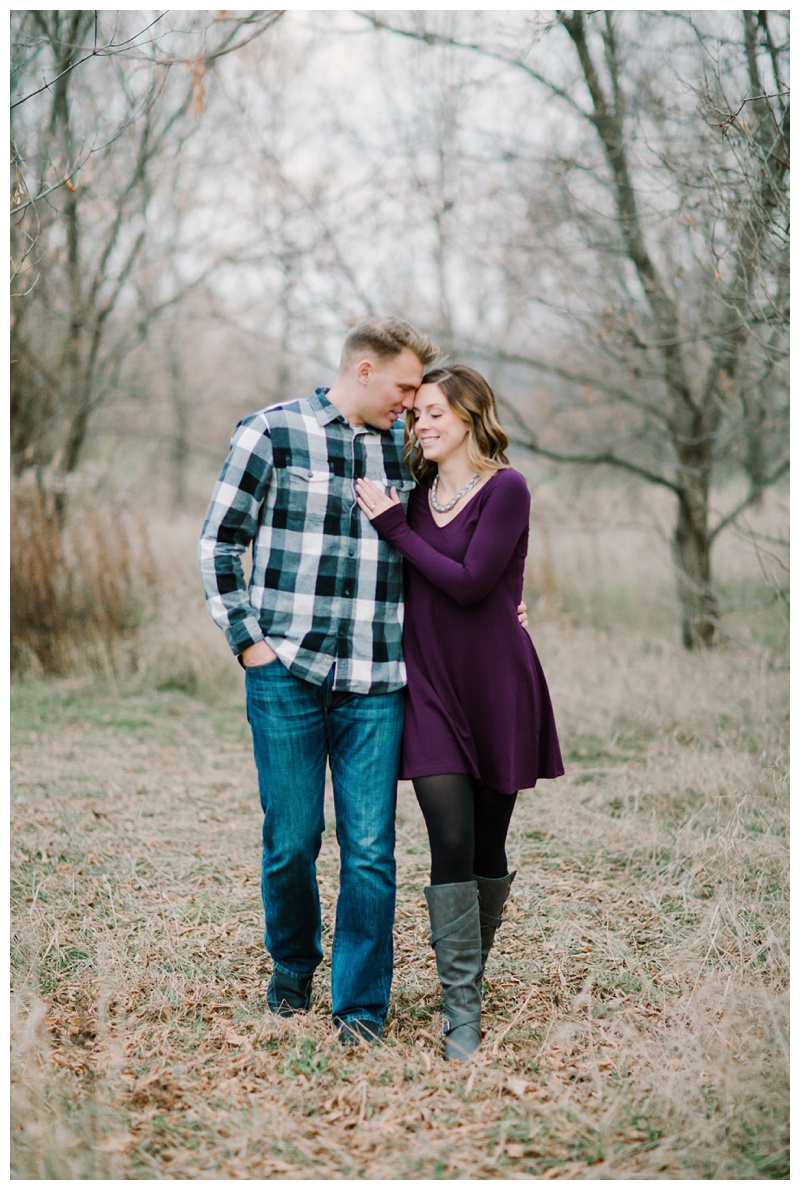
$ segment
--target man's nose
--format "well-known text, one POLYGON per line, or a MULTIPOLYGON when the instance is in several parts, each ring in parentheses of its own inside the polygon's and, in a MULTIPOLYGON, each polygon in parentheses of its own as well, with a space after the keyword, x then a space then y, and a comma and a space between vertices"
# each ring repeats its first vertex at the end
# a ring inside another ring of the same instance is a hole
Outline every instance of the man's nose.
POLYGON ((416 393, 410 393, 412 394, 407 394, 402 398, 401 403, 402 407, 408 410, 413 409, 416 393))

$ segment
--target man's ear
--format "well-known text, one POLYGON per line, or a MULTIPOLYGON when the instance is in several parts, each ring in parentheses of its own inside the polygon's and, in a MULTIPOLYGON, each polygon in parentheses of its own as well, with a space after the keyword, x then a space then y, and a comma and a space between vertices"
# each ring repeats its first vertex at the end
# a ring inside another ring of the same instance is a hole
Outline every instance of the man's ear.
POLYGON ((360 383, 366 384, 374 367, 373 363, 370 359, 367 358, 360 360, 356 367, 356 375, 360 383))

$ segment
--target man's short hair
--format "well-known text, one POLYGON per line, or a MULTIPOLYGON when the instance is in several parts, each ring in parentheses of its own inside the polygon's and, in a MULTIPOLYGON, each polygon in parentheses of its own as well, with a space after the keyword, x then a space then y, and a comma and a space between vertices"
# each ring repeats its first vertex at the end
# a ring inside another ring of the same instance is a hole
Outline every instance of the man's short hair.
POLYGON ((376 355, 382 359, 391 358, 398 355, 405 349, 411 350, 426 368, 439 354, 439 348, 431 339, 402 319, 391 316, 377 316, 360 321, 345 337, 340 364, 345 365, 364 352, 376 355))

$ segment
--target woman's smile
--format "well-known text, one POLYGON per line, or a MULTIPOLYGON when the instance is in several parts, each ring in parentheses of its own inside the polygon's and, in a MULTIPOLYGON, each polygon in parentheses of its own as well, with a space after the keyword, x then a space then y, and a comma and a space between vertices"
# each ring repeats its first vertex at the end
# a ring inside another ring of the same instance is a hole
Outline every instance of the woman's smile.
POLYGON ((461 452, 467 453, 468 427, 462 418, 453 410, 440 388, 434 384, 426 384, 419 389, 414 404, 415 433, 425 458, 434 458, 439 462, 461 452))

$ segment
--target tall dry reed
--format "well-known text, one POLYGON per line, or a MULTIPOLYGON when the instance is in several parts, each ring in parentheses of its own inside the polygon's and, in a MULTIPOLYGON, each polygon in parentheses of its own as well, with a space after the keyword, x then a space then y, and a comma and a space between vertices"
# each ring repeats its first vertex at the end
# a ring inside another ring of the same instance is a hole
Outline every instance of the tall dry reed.
POLYGON ((12 487, 11 508, 10 603, 11 607, 11 671, 62 675, 85 668, 102 672, 115 671, 130 661, 148 597, 155 585, 154 564, 142 528, 119 501, 89 490, 65 500, 61 494, 31 480, 12 487))

